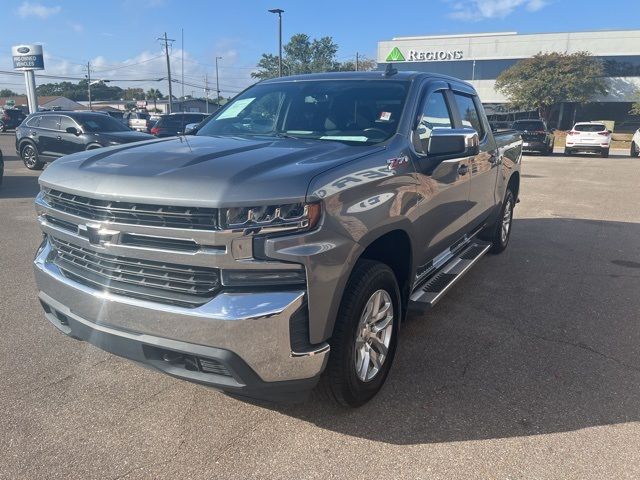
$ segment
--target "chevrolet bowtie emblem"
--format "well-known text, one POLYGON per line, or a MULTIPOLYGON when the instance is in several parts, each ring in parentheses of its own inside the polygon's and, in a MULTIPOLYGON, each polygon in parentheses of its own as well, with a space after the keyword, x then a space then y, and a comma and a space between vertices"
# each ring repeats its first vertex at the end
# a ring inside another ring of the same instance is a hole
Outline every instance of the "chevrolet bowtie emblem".
POLYGON ((87 238, 92 245, 103 245, 112 241, 119 232, 102 228, 100 224, 88 224, 84 225, 78 225, 79 233, 87 238))

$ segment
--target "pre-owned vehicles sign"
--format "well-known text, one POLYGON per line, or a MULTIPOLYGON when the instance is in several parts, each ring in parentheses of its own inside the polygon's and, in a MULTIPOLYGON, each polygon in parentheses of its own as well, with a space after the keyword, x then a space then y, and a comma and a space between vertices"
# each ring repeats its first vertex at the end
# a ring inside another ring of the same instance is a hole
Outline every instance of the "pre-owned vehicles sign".
POLYGON ((41 45, 18 45, 12 47, 13 67, 17 70, 40 70, 44 69, 43 51, 41 45))

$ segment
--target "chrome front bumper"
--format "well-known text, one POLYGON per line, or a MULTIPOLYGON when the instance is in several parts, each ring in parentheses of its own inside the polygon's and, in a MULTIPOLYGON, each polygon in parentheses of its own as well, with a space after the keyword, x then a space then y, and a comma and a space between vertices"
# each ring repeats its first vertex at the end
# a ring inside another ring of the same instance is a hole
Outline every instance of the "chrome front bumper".
POLYGON ((299 381, 312 385, 324 368, 330 351, 327 343, 316 345, 310 351, 292 352, 290 333, 290 319, 301 309, 305 308, 305 290, 286 291, 222 292, 201 307, 189 308, 155 303, 96 290, 65 277, 54 263, 47 261, 52 249, 46 241, 34 261, 35 274, 41 300, 47 309, 57 311, 68 321, 61 323, 56 315, 49 312, 45 315, 56 327, 68 335, 87 340, 106 350, 159 368, 173 375, 219 388, 251 395, 252 386, 261 391, 270 384, 276 385, 299 381), (167 350, 219 360, 227 366, 232 375, 232 379, 213 374, 199 375, 162 367, 156 360, 148 361, 135 350, 136 344, 141 350, 144 345, 160 347, 167 350), (123 342, 128 346, 121 348, 109 348, 109 341, 115 345, 123 342))

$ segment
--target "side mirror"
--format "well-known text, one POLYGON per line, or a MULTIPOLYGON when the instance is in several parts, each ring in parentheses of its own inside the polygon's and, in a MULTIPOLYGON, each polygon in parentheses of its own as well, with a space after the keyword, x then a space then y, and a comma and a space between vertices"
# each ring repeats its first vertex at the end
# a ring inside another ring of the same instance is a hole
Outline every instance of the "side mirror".
POLYGON ((446 157, 451 158, 473 156, 479 154, 479 140, 478 133, 473 129, 463 128, 461 129, 434 129, 431 134, 427 151, 428 156, 436 157, 446 159, 446 157))
POLYGON ((191 124, 187 124, 184 129, 184 135, 187 135, 195 133, 196 128, 197 130, 198 123, 189 123, 191 124))
POLYGON ((66 132, 78 136, 81 134, 81 131, 75 127, 71 126, 66 128, 66 132))

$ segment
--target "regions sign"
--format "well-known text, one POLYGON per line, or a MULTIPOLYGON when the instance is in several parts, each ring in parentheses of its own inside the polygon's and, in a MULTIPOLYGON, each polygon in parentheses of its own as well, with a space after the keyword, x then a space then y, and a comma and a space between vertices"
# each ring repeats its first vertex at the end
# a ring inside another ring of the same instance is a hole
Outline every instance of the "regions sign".
POLYGON ((428 61, 438 61, 463 60, 463 50, 443 50, 427 51, 409 50, 406 55, 402 53, 398 47, 394 47, 389 54, 386 59, 387 62, 403 62, 407 61, 411 62, 428 61))
POLYGON ((41 45, 19 45, 12 47, 12 53, 14 69, 23 71, 30 70, 40 70, 44 69, 43 51, 41 45))

